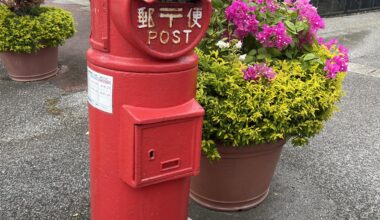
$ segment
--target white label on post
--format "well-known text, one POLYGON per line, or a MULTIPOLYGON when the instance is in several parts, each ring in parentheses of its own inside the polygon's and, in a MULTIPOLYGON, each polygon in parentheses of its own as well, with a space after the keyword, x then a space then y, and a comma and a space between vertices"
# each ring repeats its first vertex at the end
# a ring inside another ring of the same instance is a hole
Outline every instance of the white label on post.
POLYGON ((113 77, 109 76, 96 72, 88 67, 88 100, 91 105, 96 108, 103 111, 108 113, 112 113, 113 107, 112 109, 113 99, 113 77))

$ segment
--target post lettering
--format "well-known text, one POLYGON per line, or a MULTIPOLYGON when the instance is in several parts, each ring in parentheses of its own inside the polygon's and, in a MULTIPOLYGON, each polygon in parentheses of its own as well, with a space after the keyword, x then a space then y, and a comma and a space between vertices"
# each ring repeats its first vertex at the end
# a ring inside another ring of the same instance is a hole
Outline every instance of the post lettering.
POLYGON ((202 22, 203 12, 201 7, 186 8, 178 7, 167 7, 159 8, 141 7, 137 9, 137 28, 147 28, 146 32, 144 32, 148 34, 147 44, 149 45, 158 43, 162 45, 169 45, 167 44, 178 45, 182 43, 180 42, 185 42, 185 44, 189 44, 193 36, 193 29, 202 29, 202 22), (159 29, 157 29, 156 24, 159 24, 159 29), (187 23, 186 27, 181 24, 187 23), (185 30, 180 28, 186 28, 185 30), (159 19, 158 21, 154 19, 159 19), (177 27, 175 29, 172 27, 177 27))
POLYGON ((189 40, 189 34, 193 31, 191 30, 183 30, 183 31, 186 35, 186 39, 185 43, 188 44, 189 40))
POLYGON ((160 8, 160 12, 161 12, 159 16, 161 17, 159 18, 169 18, 169 28, 172 28, 173 26, 173 20, 177 18, 183 18, 183 13, 182 15, 183 8, 160 8), (161 13, 164 12, 166 13, 161 13))
POLYGON ((164 31, 163 30, 160 34, 160 42, 163 44, 167 44, 169 40, 169 36, 170 38, 169 33, 170 32, 164 31), (165 37, 162 36, 166 35, 165 36, 165 37))
POLYGON ((179 44, 181 40, 179 34, 180 36, 180 31, 179 30, 175 30, 174 32, 173 30, 173 38, 175 38, 171 41, 175 44, 179 44))
POLYGON ((153 40, 157 38, 157 32, 155 31, 149 31, 148 38, 148 45, 152 44, 151 43, 151 40, 153 40))
POLYGON ((148 11, 146 7, 142 7, 138 9, 138 28, 151 28, 155 26, 153 18, 154 8, 148 8, 148 11))
POLYGON ((191 28, 195 27, 196 25, 199 28, 201 28, 201 24, 199 22, 200 19, 202 19, 202 8, 197 7, 195 8, 190 9, 188 15, 187 14, 188 20, 188 27, 191 28))

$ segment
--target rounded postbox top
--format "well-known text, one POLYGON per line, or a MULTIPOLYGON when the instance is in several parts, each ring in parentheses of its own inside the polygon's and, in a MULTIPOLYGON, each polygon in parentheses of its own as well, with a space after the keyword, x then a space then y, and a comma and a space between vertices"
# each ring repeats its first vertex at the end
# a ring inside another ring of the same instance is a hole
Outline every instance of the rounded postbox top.
MULTIPOLYGON (((140 50, 153 57, 160 59, 174 59, 187 53, 197 45, 207 30, 211 14, 211 0, 127 0, 125 7, 125 14, 121 17, 113 17, 113 21, 117 20, 117 25, 124 38, 129 41, 140 50), (123 17, 126 19, 124 24, 123 17)), ((116 16, 123 14, 117 13, 116 16)))

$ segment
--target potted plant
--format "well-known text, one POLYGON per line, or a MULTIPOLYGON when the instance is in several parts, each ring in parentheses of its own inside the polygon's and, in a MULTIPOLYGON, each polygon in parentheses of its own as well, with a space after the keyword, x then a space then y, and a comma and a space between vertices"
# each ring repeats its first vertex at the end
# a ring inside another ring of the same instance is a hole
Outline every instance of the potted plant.
POLYGON ((4 64, 11 79, 18 81, 32 81, 44 79, 55 75, 58 71, 58 46, 63 44, 65 40, 73 35, 75 31, 74 22, 71 13, 59 8, 49 7, 40 7, 44 0, 0 0, 0 57, 4 64))
POLYGON ((297 146, 307 144, 309 139, 322 130, 325 122, 331 117, 337 108, 336 104, 342 96, 342 82, 347 71, 348 58, 347 50, 335 40, 327 42, 317 36, 317 30, 324 28, 324 23, 314 7, 306 0, 286 1, 266 0, 238 0, 232 1, 213 0, 214 10, 211 25, 204 40, 198 48, 200 74, 198 75, 197 98, 206 111, 203 130, 201 169, 200 175, 192 179, 191 190, 191 198, 200 204, 212 209, 227 211, 243 210, 256 206, 264 200, 268 194, 270 183, 283 146, 288 140, 297 146))

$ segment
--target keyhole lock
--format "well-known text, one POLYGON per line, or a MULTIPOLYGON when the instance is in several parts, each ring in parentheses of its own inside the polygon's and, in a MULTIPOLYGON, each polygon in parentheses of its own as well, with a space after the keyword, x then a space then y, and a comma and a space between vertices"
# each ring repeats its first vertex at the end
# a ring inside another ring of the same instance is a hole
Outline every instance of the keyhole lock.
POLYGON ((155 151, 156 150, 152 149, 148 151, 149 157, 150 160, 154 160, 155 158, 155 151))

